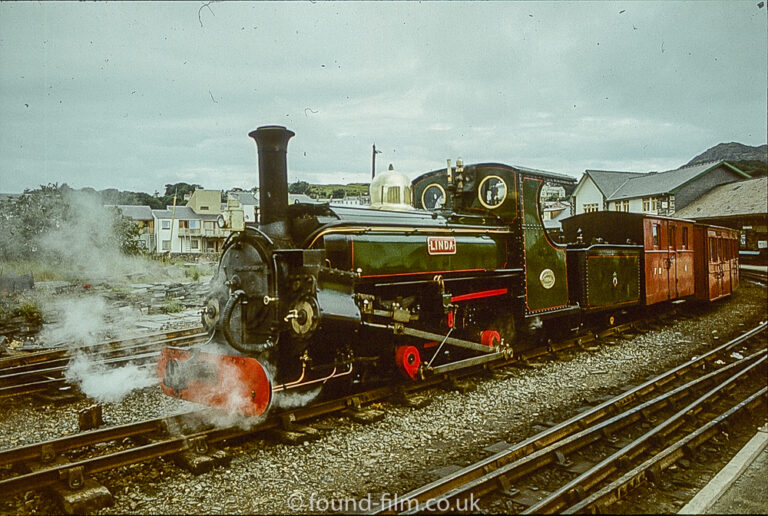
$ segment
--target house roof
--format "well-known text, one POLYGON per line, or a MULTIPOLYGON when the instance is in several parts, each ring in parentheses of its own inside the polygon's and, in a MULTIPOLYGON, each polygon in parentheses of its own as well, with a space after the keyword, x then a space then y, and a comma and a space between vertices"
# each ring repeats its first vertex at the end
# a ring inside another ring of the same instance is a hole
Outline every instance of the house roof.
POLYGON ((168 206, 166 210, 152 210, 152 215, 158 219, 169 219, 174 218, 177 220, 216 220, 219 214, 202 214, 194 212, 191 207, 183 206, 176 206, 174 214, 172 206, 168 206))
POLYGON ((118 208, 123 216, 135 220, 147 221, 153 219, 152 210, 149 206, 131 205, 117 205, 114 207, 118 208))
POLYGON ((674 170, 656 173, 647 173, 630 178, 610 194, 606 195, 607 201, 651 196, 660 194, 673 193, 688 182, 718 167, 722 166, 745 178, 750 178, 747 174, 723 161, 718 161, 682 167, 674 170))
POLYGON ((680 210, 676 212, 676 216, 695 219, 717 218, 731 216, 763 214, 768 213, 768 176, 754 179, 730 183, 717 186, 680 210))
POLYGON ((259 200, 258 196, 251 192, 234 192, 228 192, 227 196, 230 198, 237 199, 241 205, 252 205, 259 206, 259 200))
POLYGON ((544 176, 553 179, 562 181, 568 183, 572 184, 577 182, 576 178, 568 175, 536 169, 514 165, 512 167, 522 172, 534 175, 544 176))
POLYGON ((585 174, 589 176, 604 196, 608 198, 630 179, 646 175, 643 173, 615 171, 593 170, 586 170, 585 174))
POLYGON ((561 213, 550 219, 543 221, 544 227, 547 229, 562 229, 561 221, 566 218, 570 217, 570 212, 568 209, 564 209, 561 213))

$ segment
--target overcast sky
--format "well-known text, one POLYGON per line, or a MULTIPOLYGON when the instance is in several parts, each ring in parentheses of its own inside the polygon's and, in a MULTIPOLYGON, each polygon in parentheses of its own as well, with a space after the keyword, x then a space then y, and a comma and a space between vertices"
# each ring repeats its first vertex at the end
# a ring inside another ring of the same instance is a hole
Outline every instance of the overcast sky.
POLYGON ((717 143, 735 141, 750 145, 766 144, 768 78, 767 8, 758 0, 742 2, 344 2, 0 3, 0 192, 17 192, 49 183, 153 192, 175 182, 199 183, 207 188, 253 187, 258 184, 256 146, 246 134, 260 125, 281 124, 296 132, 288 151, 289 181, 349 183, 370 181, 372 143, 383 152, 377 158, 378 171, 390 164, 410 177, 445 166, 445 159, 463 157, 466 163, 496 161, 579 176, 586 168, 644 171, 674 169, 717 143))

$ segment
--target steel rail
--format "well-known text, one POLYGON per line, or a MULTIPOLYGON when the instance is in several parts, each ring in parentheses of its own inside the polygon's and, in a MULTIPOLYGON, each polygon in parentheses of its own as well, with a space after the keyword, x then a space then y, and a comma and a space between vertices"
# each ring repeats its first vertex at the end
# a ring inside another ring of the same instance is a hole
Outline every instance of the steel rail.
MULTIPOLYGON (((405 394, 439 385, 449 378, 448 374, 418 382, 389 385, 296 409, 291 409, 273 413, 263 422, 247 430, 237 427, 210 430, 184 436, 177 436, 155 443, 47 469, 0 481, 0 494, 9 495, 32 488, 37 489, 48 486, 59 481, 70 468, 82 468, 83 474, 95 474, 115 467, 144 462, 155 458, 174 454, 190 449, 190 442, 201 438, 210 443, 214 443, 255 434, 264 430, 284 426, 286 421, 302 421, 334 413, 347 408, 382 400, 401 393, 405 394)), ((37 456, 42 453, 42 444, 47 444, 49 449, 66 451, 88 445, 78 444, 78 435, 26 446, 26 452, 6 451, 9 457, 16 453, 37 456)), ((157 425, 157 419, 122 426, 120 430, 107 429, 91 432, 91 444, 113 440, 113 438, 97 440, 96 433, 104 431, 103 438, 113 431, 113 436, 130 430, 130 426, 157 425)), ((458 378, 479 372, 488 368, 488 363, 481 367, 471 367, 454 373, 452 377, 458 378)), ((147 431, 136 428, 134 436, 147 431)), ((722 346, 735 345, 735 340, 722 346)))
MULTIPOLYGON (((31 364, 24 364, 10 367, 0 370, 0 398, 45 391, 55 386, 68 383, 63 374, 68 369, 71 358, 65 351, 58 351, 53 354, 56 358, 37 361, 31 364)), ((161 339, 134 345, 127 348, 102 350, 94 353, 94 364, 106 364, 113 365, 145 360, 157 356, 157 351, 143 351, 139 354, 127 355, 123 353, 156 348, 170 344, 178 346, 191 345, 201 341, 207 334, 199 332, 198 328, 185 335, 178 335, 178 331, 170 332, 171 338, 161 339), (117 355, 108 359, 109 355, 117 355)), ((111 346, 116 343, 113 342, 105 344, 111 346)))
MULTIPOLYGON (((460 480, 454 483, 447 481, 443 484, 451 489, 444 493, 431 493, 433 499, 450 501, 469 497, 472 493, 479 497, 500 488, 505 489, 513 482, 541 468, 558 461, 567 455, 644 419, 654 413, 668 406, 674 401, 689 396, 691 388, 697 387, 732 369, 746 365, 746 361, 739 361, 709 373, 669 392, 658 396, 636 407, 590 426, 584 422, 586 428, 547 445, 539 443, 518 450, 514 460, 494 469, 494 465, 474 469, 481 475, 467 482, 460 480)), ((410 514, 427 510, 430 498, 418 498, 418 506, 404 496, 409 509, 405 513, 410 514)), ((749 359, 758 359, 761 354, 765 361, 766 350, 754 355, 749 359)))
MULTIPOLYGON (((81 346, 77 348, 87 352, 96 351, 102 348, 107 348, 120 349, 121 347, 135 343, 148 342, 154 342, 203 332, 201 327, 179 330, 173 330, 168 332, 151 334, 141 336, 103 342, 90 345, 81 346)), ((14 356, 0 358, 0 370, 16 366, 24 365, 46 360, 58 358, 63 354, 67 353, 70 349, 57 346, 51 349, 43 351, 31 352, 14 356)))
MULTIPOLYGON (((38 378, 41 376, 51 376, 63 373, 69 368, 69 358, 64 365, 55 366, 37 370, 12 373, 6 375, 0 376, 0 382, 6 383, 13 385, 31 378, 38 378)), ((146 351, 139 354, 109 358, 95 359, 92 363, 95 365, 109 365, 125 363, 152 357, 157 357, 158 350, 146 351)), ((190 342, 195 342, 195 339, 190 342)))
POLYGON ((493 480, 493 472, 498 471, 496 475, 501 476, 506 472, 501 468, 543 448, 556 444, 636 401, 658 390, 670 382, 705 363, 714 361, 716 357, 766 330, 768 323, 763 323, 738 337, 698 357, 694 358, 623 393, 538 434, 454 473, 398 497, 398 503, 391 503, 377 508, 372 514, 396 511, 403 507, 418 507, 414 512, 425 509, 424 505, 427 501, 436 499, 464 485, 471 490, 470 483, 484 479, 489 482, 493 480))
POLYGON ((622 494, 648 479, 658 478, 659 473, 683 457, 690 454, 692 450, 713 437, 719 432, 720 425, 727 423, 728 419, 741 411, 759 404, 768 392, 768 387, 763 387, 735 405, 675 443, 661 451, 608 485, 579 502, 561 512, 568 513, 575 513, 588 511, 602 513, 604 508, 619 500, 622 494))
POLYGON ((166 339, 151 340, 139 343, 132 343, 118 348, 91 350, 84 348, 77 348, 73 350, 61 350, 45 359, 30 363, 0 367, 0 381, 13 374, 28 372, 34 372, 42 369, 66 365, 74 353, 83 353, 93 360, 97 360, 122 356, 142 350, 149 349, 168 344, 177 346, 187 343, 199 341, 208 336, 205 332, 196 332, 190 335, 170 337, 166 339))
MULTIPOLYGON (((277 412, 271 415, 263 422, 248 430, 237 427, 207 430, 189 435, 170 437, 158 442, 67 464, 59 465, 0 481, 0 495, 7 496, 26 490, 43 488, 58 482, 68 469, 81 468, 84 474, 94 474, 116 467, 144 462, 158 457, 171 455, 190 449, 190 441, 203 438, 210 444, 255 434, 262 431, 283 426, 285 418, 298 422, 337 412, 353 406, 383 400, 400 392, 408 392, 444 383, 444 378, 433 378, 423 382, 382 387, 305 407, 277 412)), ((163 426, 168 418, 160 418, 112 428, 108 428, 39 443, 0 452, 0 458, 5 457, 8 461, 17 462, 42 457, 43 446, 61 452, 99 443, 110 441, 131 435, 139 435, 148 433, 159 426, 163 426)), ((0 465, 5 463, 0 459, 0 465)))
POLYGON ((754 363, 727 379, 686 406, 667 419, 626 446, 607 457, 536 504, 526 509, 522 514, 547 513, 559 512, 575 499, 584 497, 602 481, 619 470, 621 466, 648 449, 653 444, 652 439, 662 439, 687 421, 693 413, 700 411, 705 403, 710 401, 728 388, 734 387, 735 382, 750 373, 758 366, 767 362, 764 356, 754 363))

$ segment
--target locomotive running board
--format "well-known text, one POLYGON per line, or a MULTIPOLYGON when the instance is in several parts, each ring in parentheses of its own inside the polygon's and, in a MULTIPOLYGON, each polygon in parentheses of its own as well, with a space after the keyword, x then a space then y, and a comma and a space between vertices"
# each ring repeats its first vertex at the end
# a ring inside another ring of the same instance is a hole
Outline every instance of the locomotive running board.
POLYGON ((403 334, 430 341, 436 341, 451 345, 487 354, 498 354, 497 349, 484 345, 473 342, 446 336, 439 334, 411 328, 399 325, 387 325, 374 323, 362 322, 366 326, 390 330, 397 334, 403 334))

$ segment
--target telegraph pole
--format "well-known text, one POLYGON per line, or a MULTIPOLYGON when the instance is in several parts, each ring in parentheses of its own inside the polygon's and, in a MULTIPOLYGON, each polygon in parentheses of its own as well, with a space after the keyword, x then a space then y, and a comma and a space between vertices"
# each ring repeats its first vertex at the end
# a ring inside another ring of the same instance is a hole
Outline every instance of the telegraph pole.
POLYGON ((376 154, 381 153, 381 151, 376 150, 376 147, 374 142, 372 149, 372 180, 375 176, 375 166, 376 154))

